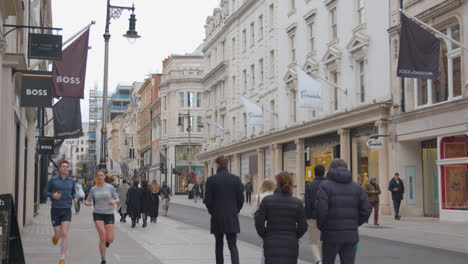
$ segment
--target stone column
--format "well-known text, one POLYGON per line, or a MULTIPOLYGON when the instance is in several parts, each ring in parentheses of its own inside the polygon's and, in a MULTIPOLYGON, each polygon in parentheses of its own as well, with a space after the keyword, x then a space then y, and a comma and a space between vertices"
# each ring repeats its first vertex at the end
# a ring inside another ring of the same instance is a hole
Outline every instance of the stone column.
MULTIPOLYGON (((388 150, 389 152, 388 143, 388 137, 386 136, 388 132, 388 127, 387 122, 383 120, 375 121, 375 126, 377 127, 379 138, 383 143, 382 148, 379 149, 378 157, 379 165, 379 174, 377 178, 379 184, 382 192, 380 196, 380 210, 382 213, 387 215, 392 213, 392 205, 390 197, 390 192, 388 192, 386 187, 392 176, 389 172, 389 159, 388 150)), ((402 205, 403 208, 403 202, 402 205)))
POLYGON ((295 139, 296 149, 296 181, 295 183, 297 187, 297 191, 296 196, 300 199, 304 198, 303 194, 305 193, 305 167, 304 146, 304 140, 302 139, 297 139, 296 141, 295 139))
POLYGON ((241 159, 240 154, 235 154, 234 157, 234 165, 235 165, 233 169, 234 174, 240 177, 241 177, 240 172, 241 174, 240 167, 241 163, 241 159))
POLYGON ((340 136, 340 158, 347 162, 349 167, 350 161, 350 133, 349 129, 343 128, 345 129, 340 129, 339 128, 338 133, 340 136))
POLYGON ((261 148, 259 148, 258 150, 257 148, 258 164, 258 175, 257 186, 254 186, 254 192, 256 195, 259 191, 260 187, 263 183, 265 176, 265 149, 261 148))

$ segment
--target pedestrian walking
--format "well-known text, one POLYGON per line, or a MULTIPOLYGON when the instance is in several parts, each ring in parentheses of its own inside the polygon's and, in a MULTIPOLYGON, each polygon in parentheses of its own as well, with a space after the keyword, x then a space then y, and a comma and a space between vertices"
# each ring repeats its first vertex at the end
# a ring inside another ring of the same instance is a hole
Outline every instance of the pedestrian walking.
POLYGON ((253 190, 253 186, 250 179, 249 179, 247 183, 245 185, 246 201, 250 206, 251 203, 251 198, 253 190))
POLYGON ((75 191, 77 199, 77 203, 75 203, 75 211, 77 215, 80 211, 81 202, 83 201, 86 195, 85 194, 82 186, 77 177, 75 180, 75 191))
POLYGON ((150 213, 153 209, 153 201, 152 192, 150 188, 149 189, 148 181, 144 180, 143 182, 142 180, 142 189, 141 187, 142 195, 141 205, 143 224, 142 226, 144 229, 147 225, 147 219, 150 213))
POLYGON ((317 226, 321 232, 323 264, 334 264, 336 256, 338 253, 342 264, 351 264, 355 263, 355 259, 357 247, 359 240, 358 226, 367 222, 370 215, 370 205, 366 194, 363 188, 357 183, 352 181, 352 174, 347 168, 347 163, 343 160, 339 159, 335 159, 330 162, 329 171, 327 177, 319 186, 315 203, 317 215, 317 226))
MULTIPOLYGON (((259 208, 261 203, 266 196, 274 194, 275 184, 272 180, 266 179, 268 180, 264 180, 261 186, 260 190, 260 194, 258 195, 257 202, 257 211, 259 208)), ((263 241, 264 242, 262 237, 260 237, 261 244, 262 250, 262 254, 261 263, 264 264, 265 264, 265 259, 263 247, 264 245, 263 241)))
POLYGON ((399 173, 395 173, 393 178, 390 180, 388 188, 392 195, 394 210, 395 216, 394 214, 394 219, 398 220, 402 219, 399 213, 401 202, 403 199, 404 190, 404 185, 402 181, 399 176, 399 173))
POLYGON ((371 177, 370 182, 366 184, 365 189, 365 190, 367 194, 371 209, 371 214, 373 209, 374 212, 374 225, 378 226, 379 206, 379 196, 381 192, 380 188, 376 181, 376 177, 371 177))
POLYGON ((194 200, 196 204, 197 202, 197 201, 201 193, 201 187, 199 182, 196 182, 193 187, 192 189, 194 197, 194 200))
POLYGON ((321 255, 322 247, 322 243, 320 237, 320 231, 317 227, 316 218, 317 220, 317 214, 315 204, 317 194, 320 184, 325 180, 324 175, 325 171, 325 167, 322 165, 318 165, 314 167, 315 177, 311 182, 306 183, 305 194, 305 211, 308 224, 309 243, 312 251, 312 255, 314 260, 313 264, 319 264, 322 260, 322 253, 321 255))
POLYGON ((93 215, 93 219, 99 235, 100 240, 99 245, 99 249, 101 256, 101 264, 106 264, 106 250, 114 240, 115 237, 114 226, 115 221, 114 216, 114 205, 120 201, 113 185, 105 182, 105 175, 104 170, 97 170, 96 175, 97 185, 91 188, 85 204, 87 206, 94 206, 93 215))
POLYGON ((223 249, 223 240, 225 235, 231 255, 231 264, 239 264, 239 255, 237 245, 237 233, 240 233, 240 227, 238 215, 244 203, 243 186, 240 177, 230 174, 227 169, 228 160, 223 155, 215 159, 217 170, 216 174, 207 179, 204 202, 211 216, 210 227, 210 231, 215 237, 215 245, 216 264, 224 264, 223 249))
POLYGON ((159 202, 160 188, 158 183, 157 180, 154 179, 152 182, 151 186, 152 196, 152 204, 150 212, 150 218, 151 222, 156 223, 159 212, 159 202))
POLYGON ((121 218, 120 217, 120 222, 126 223, 127 209, 127 194, 130 187, 127 183, 127 181, 128 180, 124 179, 118 189, 119 202, 118 205, 118 210, 120 214, 121 218))
POLYGON ((264 252, 266 263, 271 264, 293 264, 297 263, 299 252, 299 239, 304 235, 307 230, 307 223, 303 206, 301 200, 292 196, 293 181, 291 174, 283 171, 276 176, 276 186, 279 187, 275 190, 273 195, 266 196, 261 203, 259 209, 255 215, 255 225, 258 235, 262 237, 264 242, 264 252))
POLYGON ((69 168, 69 161, 63 160, 58 163, 59 171, 59 175, 52 177, 47 184, 44 193, 45 196, 50 198, 52 202, 51 209, 51 218, 54 234, 51 240, 53 245, 57 245, 59 240, 61 239, 61 250, 59 264, 65 264, 65 261, 68 244, 68 234, 72 218, 72 209, 73 203, 77 203, 75 184, 75 182, 72 178, 68 176, 69 168))
POLYGON ((163 204, 163 215, 166 216, 167 216, 168 210, 170 205, 171 189, 172 188, 168 187, 166 181, 163 181, 163 186, 161 189, 160 193, 162 198, 163 204))
POLYGON ((190 182, 187 187, 188 195, 188 199, 192 199, 193 197, 193 190, 194 184, 191 182, 190 182))
POLYGON ((127 212, 130 217, 131 217, 132 225, 131 227, 133 228, 135 227, 137 222, 141 217, 141 206, 142 194, 141 190, 138 186, 139 182, 135 180, 132 187, 128 189, 127 196, 127 212))

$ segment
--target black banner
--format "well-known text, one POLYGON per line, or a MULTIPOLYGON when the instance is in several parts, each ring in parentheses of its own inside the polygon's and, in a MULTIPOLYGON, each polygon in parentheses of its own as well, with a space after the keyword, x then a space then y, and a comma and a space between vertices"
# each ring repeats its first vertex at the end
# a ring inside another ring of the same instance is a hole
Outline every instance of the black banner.
POLYGON ((21 107, 52 107, 52 90, 53 82, 51 73, 43 72, 39 72, 30 71, 22 73, 22 86, 21 107))
POLYGON ((44 137, 40 136, 38 139, 38 141, 37 150, 39 154, 46 154, 53 155, 54 153, 54 137, 44 137))
POLYGON ((56 139, 61 139, 78 138, 83 136, 81 116, 80 103, 80 99, 74 98, 64 97, 53 106, 54 124, 54 133, 56 139))
POLYGON ((24 264, 25 262, 24 255, 21 238, 17 221, 17 217, 14 204, 13 198, 11 194, 1 194, 0 197, 0 258, 3 264, 24 264))
POLYGON ((62 35, 39 34, 29 33, 29 48, 28 57, 32 59, 60 60, 61 60, 62 56, 62 35))
POLYGON ((403 14, 401 14, 400 45, 397 72, 397 76, 404 77, 424 79, 438 79, 440 45, 440 40, 422 28, 403 14))

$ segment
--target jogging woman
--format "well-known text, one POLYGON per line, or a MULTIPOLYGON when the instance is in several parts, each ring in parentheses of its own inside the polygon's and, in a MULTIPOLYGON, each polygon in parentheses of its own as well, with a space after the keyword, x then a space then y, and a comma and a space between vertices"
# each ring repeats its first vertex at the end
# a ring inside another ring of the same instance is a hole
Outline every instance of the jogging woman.
POLYGON ((105 183, 105 174, 103 170, 98 170, 96 174, 97 184, 93 187, 91 189, 85 203, 86 206, 93 206, 93 199, 94 201, 94 206, 93 217, 100 239, 99 248, 102 260, 100 264, 106 264, 106 249, 114 240, 114 205, 118 203, 119 201, 117 194, 114 187, 111 184, 105 183))

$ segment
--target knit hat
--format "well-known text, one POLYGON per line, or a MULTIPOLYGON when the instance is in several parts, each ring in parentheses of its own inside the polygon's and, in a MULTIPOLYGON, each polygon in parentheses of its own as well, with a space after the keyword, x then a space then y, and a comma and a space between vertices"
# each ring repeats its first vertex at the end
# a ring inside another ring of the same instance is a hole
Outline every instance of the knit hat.
POLYGON ((370 181, 376 180, 376 177, 372 177, 371 176, 370 181))

